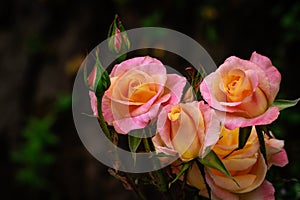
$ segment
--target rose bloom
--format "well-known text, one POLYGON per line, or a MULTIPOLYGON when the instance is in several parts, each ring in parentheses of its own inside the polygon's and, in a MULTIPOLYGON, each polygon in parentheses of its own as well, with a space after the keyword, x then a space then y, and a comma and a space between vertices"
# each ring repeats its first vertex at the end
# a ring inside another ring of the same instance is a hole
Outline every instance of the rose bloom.
POLYGON ((186 82, 185 78, 175 74, 167 74, 165 66, 157 59, 148 56, 144 57, 138 57, 126 60, 121 63, 114 66, 110 75, 111 83, 110 87, 105 93, 102 100, 102 110, 104 118, 108 124, 113 126, 118 133, 125 134, 132 130, 146 127, 150 121, 156 118, 161 107, 170 104, 175 104, 179 102, 186 82))
MULTIPOLYGON (((239 128, 232 130, 222 128, 219 140, 213 148, 216 153, 232 176, 237 182, 239 187, 234 181, 218 171, 214 169, 206 167, 205 169, 206 175, 206 180, 211 189, 211 193, 212 199, 226 199, 230 200, 249 199, 249 200, 256 199, 274 199, 274 189, 271 183, 265 180, 265 178, 268 168, 262 155, 260 152, 260 146, 255 127, 253 127, 249 138, 243 149, 235 151, 229 155, 238 145, 239 128)), ((288 163, 287 156, 285 150, 283 149, 284 143, 283 141, 272 138, 265 137, 267 157, 269 167, 273 164, 282 167, 288 163)), ((194 185, 196 188, 204 185, 194 185)))
POLYGON ((249 61, 238 58, 234 56, 229 57, 217 70, 206 77, 204 79, 200 86, 201 93, 204 99, 209 105, 218 110, 226 113, 225 127, 231 129, 231 130, 238 127, 245 127, 255 125, 260 125, 269 124, 275 120, 279 114, 279 108, 272 106, 274 100, 278 92, 281 79, 281 75, 268 58, 255 52, 254 52, 249 61))
POLYGON ((158 152, 162 152, 168 155, 178 155, 182 161, 186 162, 198 157, 203 157, 209 152, 211 147, 216 143, 219 137, 220 127, 220 122, 216 116, 215 111, 202 101, 198 102, 194 101, 189 103, 182 103, 175 105, 168 105, 162 109, 158 117, 157 126, 157 133, 152 139, 155 147, 158 152))

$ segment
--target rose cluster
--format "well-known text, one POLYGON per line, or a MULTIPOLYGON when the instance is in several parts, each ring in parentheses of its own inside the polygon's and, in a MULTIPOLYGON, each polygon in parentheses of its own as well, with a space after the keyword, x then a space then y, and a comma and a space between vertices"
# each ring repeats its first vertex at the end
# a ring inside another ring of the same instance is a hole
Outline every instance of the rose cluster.
MULTIPOLYGON (((194 162, 189 169, 186 181, 189 185, 199 189, 199 195, 216 199, 274 199, 274 188, 271 183, 266 180, 266 174, 271 165, 283 166, 289 163, 284 148, 284 142, 275 138, 270 132, 263 136, 265 152, 261 151, 261 142, 257 132, 257 127, 270 124, 279 116, 279 108, 273 104, 280 87, 281 76, 279 72, 272 64, 269 58, 254 52, 249 60, 244 60, 234 56, 230 57, 214 72, 205 77, 199 87, 203 100, 195 100, 181 101, 187 81, 185 77, 175 74, 168 74, 164 65, 158 60, 149 56, 132 58, 124 61, 114 66, 109 76, 111 85, 105 92, 101 101, 102 114, 108 125, 113 126, 116 132, 120 134, 128 134, 131 130, 142 129, 152 123, 156 123, 156 133, 152 140, 157 152, 167 155, 178 155, 177 163, 188 163, 199 158, 205 158, 212 150, 229 173, 230 177, 211 166, 204 165, 204 173, 200 172, 198 165, 194 162), (243 148, 239 148, 239 136, 244 128, 248 128, 250 132, 243 148)), ((95 116, 98 116, 98 102, 94 92, 90 90, 91 103, 95 116)), ((94 86, 96 69, 90 75, 88 79, 90 85, 94 86)), ((174 163, 172 166, 174 174, 178 174, 182 166, 174 163)))

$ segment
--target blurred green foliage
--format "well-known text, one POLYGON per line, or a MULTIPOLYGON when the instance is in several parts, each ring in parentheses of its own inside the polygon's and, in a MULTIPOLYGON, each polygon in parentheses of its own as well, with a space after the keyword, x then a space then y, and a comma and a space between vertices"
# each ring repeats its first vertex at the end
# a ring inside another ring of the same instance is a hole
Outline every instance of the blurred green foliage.
POLYGON ((17 181, 25 185, 36 188, 44 188, 47 184, 47 179, 46 175, 49 166, 54 163, 55 159, 55 154, 48 152, 48 148, 53 146, 58 143, 58 139, 51 131, 51 127, 53 124, 54 120, 53 116, 48 116, 43 118, 39 119, 35 117, 31 117, 28 122, 21 134, 24 140, 22 147, 17 151, 13 153, 12 157, 13 161, 17 163, 20 167, 16 174, 17 181))
POLYGON ((142 26, 144 27, 159 26, 161 23, 162 17, 163 15, 161 10, 157 10, 155 11, 149 15, 142 18, 141 21, 142 26))
POLYGON ((52 130, 53 127, 59 114, 71 108, 71 95, 59 95, 57 99, 54 103, 49 112, 45 117, 39 117, 33 116, 29 118, 27 123, 23 130, 20 134, 22 141, 19 149, 12 153, 12 160, 17 164, 18 168, 15 177, 17 181, 22 185, 34 189, 41 189, 49 186, 49 173, 53 164, 54 164, 56 160, 56 156, 54 150, 56 146, 59 142, 59 138, 57 136, 52 130))
POLYGON ((300 14, 300 2, 296 2, 292 8, 287 12, 284 14, 280 22, 281 26, 286 30, 285 40, 288 41, 293 41, 293 40, 298 38, 299 40, 300 28, 300 20, 299 22, 300 14))

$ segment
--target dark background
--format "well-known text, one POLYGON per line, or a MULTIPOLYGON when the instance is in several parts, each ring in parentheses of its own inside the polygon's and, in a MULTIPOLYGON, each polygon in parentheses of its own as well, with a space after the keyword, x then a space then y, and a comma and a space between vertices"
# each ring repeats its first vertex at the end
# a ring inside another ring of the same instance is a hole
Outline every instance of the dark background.
MULTIPOLYGON (((170 28, 188 35, 200 43, 208 52, 219 66, 228 56, 235 55, 244 59, 249 59, 253 50, 269 57, 282 74, 282 82, 278 98, 294 99, 300 96, 299 80, 300 64, 300 1, 274 1, 267 3, 257 0, 248 1, 242 0, 219 1, 215 0, 197 1, 171 0, 146 2, 142 1, 124 0, 103 1, 55 0, 9 1, 5 0, 0 2, 0 131, 0 199, 135 199, 133 192, 123 189, 122 184, 109 175, 106 167, 93 158, 84 147, 77 134, 73 122, 71 108, 71 95, 73 83, 76 73, 85 55, 106 38, 109 26, 117 12, 120 16, 126 29, 148 26, 156 26, 170 28)), ((274 168, 278 199, 294 199, 299 198, 300 185, 295 182, 300 176, 300 124, 300 105, 283 111, 272 128, 277 138, 284 139, 290 163, 282 169, 274 168)))

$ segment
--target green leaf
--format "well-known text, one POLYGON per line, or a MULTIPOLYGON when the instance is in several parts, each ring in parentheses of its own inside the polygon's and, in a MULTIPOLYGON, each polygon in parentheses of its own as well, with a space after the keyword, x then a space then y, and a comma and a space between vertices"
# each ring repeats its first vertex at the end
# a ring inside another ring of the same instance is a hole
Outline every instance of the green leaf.
POLYGON ((143 138, 139 137, 135 137, 128 134, 128 142, 130 150, 131 150, 134 163, 134 167, 135 166, 136 160, 136 155, 135 153, 141 142, 143 138))
POLYGON ((252 127, 253 126, 248 126, 250 127, 246 127, 240 128, 239 135, 239 140, 238 149, 243 149, 246 144, 251 133, 252 127))
POLYGON ((199 162, 205 166, 215 169, 227 176, 227 177, 231 179, 239 186, 239 185, 236 181, 231 175, 230 173, 226 168, 223 163, 217 155, 212 149, 204 158, 198 158, 199 162))
POLYGON ((136 151, 140 144, 143 138, 139 137, 135 137, 128 134, 128 137, 129 147, 131 151, 132 152, 136 152, 136 151))
POLYGON ((99 59, 98 55, 98 51, 96 51, 96 65, 97 69, 96 76, 96 80, 94 84, 95 84, 94 86, 96 93, 95 93, 98 99, 102 99, 102 95, 103 96, 105 91, 109 88, 110 84, 110 78, 107 72, 103 67, 99 59))
POLYGON ((169 188, 170 188, 172 184, 176 182, 185 172, 189 169, 193 162, 186 162, 188 163, 184 163, 180 171, 172 182, 169 183, 169 188))
POLYGON ((263 155, 266 165, 268 166, 267 159, 266 150, 264 136, 264 132, 265 134, 263 127, 257 126, 255 126, 256 130, 260 145, 260 150, 263 155))
POLYGON ((279 107, 280 110, 282 110, 296 105, 300 100, 300 98, 293 100, 285 100, 279 99, 274 101, 273 106, 279 107))
POLYGON ((114 19, 109 28, 108 35, 107 36, 108 38, 115 34, 116 21, 118 17, 118 15, 116 14, 114 19))

